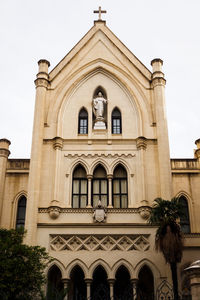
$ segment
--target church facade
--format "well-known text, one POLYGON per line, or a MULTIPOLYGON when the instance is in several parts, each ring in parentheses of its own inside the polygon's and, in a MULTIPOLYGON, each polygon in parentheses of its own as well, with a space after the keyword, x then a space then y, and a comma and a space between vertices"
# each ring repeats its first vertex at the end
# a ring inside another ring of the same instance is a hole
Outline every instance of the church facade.
POLYGON ((68 291, 65 300, 97 299, 173 299, 170 269, 166 264, 161 254, 156 252, 154 246, 154 239, 156 228, 146 224, 154 198, 170 199, 176 195, 185 206, 186 216, 180 223, 184 232, 184 252, 182 262, 178 265, 179 287, 184 299, 195 299, 200 281, 197 273, 184 270, 200 258, 200 224, 199 220, 200 208, 200 140, 196 141, 195 157, 191 159, 170 159, 167 123, 165 108, 165 79, 162 70, 162 59, 155 59, 151 62, 152 70, 148 70, 110 30, 100 17, 91 29, 54 69, 49 72, 49 62, 45 60, 38 61, 39 69, 35 82, 36 94, 31 155, 30 159, 9 159, 9 140, 0 139, 0 227, 9 228, 23 226, 27 229, 26 243, 43 245, 54 259, 46 271, 48 280, 48 289, 61 290, 64 285, 68 291))

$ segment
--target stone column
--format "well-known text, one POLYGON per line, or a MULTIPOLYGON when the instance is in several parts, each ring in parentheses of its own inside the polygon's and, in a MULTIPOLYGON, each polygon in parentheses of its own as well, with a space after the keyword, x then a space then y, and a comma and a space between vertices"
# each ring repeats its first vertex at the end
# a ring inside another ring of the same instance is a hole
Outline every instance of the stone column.
POLYGON ((110 300, 114 300, 114 285, 115 279, 108 279, 109 284, 110 288, 110 300))
POLYGON ((5 181, 6 171, 8 156, 10 155, 9 146, 11 144, 9 140, 5 139, 0 139, 0 224, 3 226, 1 218, 2 214, 3 205, 4 189, 5 181))
POLYGON ((132 279, 131 280, 131 281, 133 289, 133 300, 136 300, 137 298, 137 285, 138 279, 136 278, 132 279))
POLYGON ((193 262, 188 268, 187 268, 184 270, 185 272, 188 276, 190 280, 191 291, 192 299, 193 300, 199 300, 200 294, 200 260, 193 262))
POLYGON ((195 142, 195 143, 197 147, 197 149, 195 151, 195 156, 197 159, 200 167, 200 139, 197 139, 195 142))
POLYGON ((33 128, 32 141, 31 155, 29 176, 28 189, 27 205, 25 227, 27 233, 25 238, 25 242, 29 244, 35 245, 36 243, 37 219, 38 207, 40 192, 41 165, 42 157, 43 135, 44 130, 45 110, 46 93, 49 82, 48 81, 48 72, 49 62, 45 60, 41 60, 38 62, 39 68, 39 72, 35 81, 36 89, 34 120, 33 128))
POLYGON ((91 298, 91 287, 92 279, 85 279, 86 284, 87 288, 87 300, 90 300, 91 298))
POLYGON ((62 281, 64 285, 64 289, 66 290, 66 294, 63 300, 68 300, 69 299, 68 294, 69 296, 69 285, 70 279, 66 278, 63 278, 62 281))
MULTIPOLYGON (((147 145, 146 138, 144 137, 138 137, 136 140, 136 146, 138 151, 139 159, 140 178, 140 196, 141 194, 140 198, 141 204, 144 205, 144 201, 146 201, 146 194, 145 177, 145 152, 147 145)), ((146 205, 146 202, 145 203, 146 205)))
POLYGON ((89 174, 87 175, 88 183, 88 202, 87 207, 90 208, 92 207, 91 202, 91 184, 93 176, 89 174))
POLYGON ((154 100, 154 104, 156 117, 157 141, 158 152, 158 156, 160 187, 160 195, 157 195, 165 199, 171 200, 172 195, 172 188, 171 169, 170 158, 169 145, 168 134, 167 121, 165 103, 165 87, 166 81, 162 72, 162 68, 163 62, 161 59, 154 59, 151 63, 153 69, 152 80, 152 84, 154 100))
POLYGON ((112 181, 113 175, 112 174, 108 174, 107 176, 108 180, 108 189, 109 201, 108 208, 113 208, 112 201, 112 181))

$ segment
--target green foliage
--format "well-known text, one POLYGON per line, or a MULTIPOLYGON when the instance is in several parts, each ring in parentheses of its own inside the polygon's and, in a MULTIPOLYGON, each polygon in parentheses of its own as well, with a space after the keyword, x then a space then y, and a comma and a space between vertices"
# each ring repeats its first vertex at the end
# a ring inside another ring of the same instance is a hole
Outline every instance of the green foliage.
POLYGON ((43 299, 42 287, 45 282, 44 270, 49 262, 50 259, 45 249, 38 246, 29 246, 22 243, 23 241, 24 233, 23 229, 13 230, 0 229, 0 295, 0 299, 5 300, 20 300, 43 299))
POLYGON ((180 227, 178 221, 183 215, 183 208, 178 198, 174 198, 170 201, 168 200, 164 200, 161 198, 156 198, 150 215, 149 222, 152 226, 153 225, 159 226, 156 233, 155 241, 156 249, 162 252, 167 263, 175 263, 180 262, 182 257, 183 243, 183 239, 180 227))

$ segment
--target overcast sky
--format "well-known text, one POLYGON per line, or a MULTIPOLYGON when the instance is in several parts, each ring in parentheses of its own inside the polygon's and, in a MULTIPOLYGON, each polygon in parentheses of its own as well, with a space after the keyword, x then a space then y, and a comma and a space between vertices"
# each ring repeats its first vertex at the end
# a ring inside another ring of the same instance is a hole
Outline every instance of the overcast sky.
POLYGON ((51 64, 50 70, 60 61, 93 25, 93 21, 98 17, 92 11, 100 6, 108 11, 103 17, 107 25, 122 42, 151 70, 150 61, 155 58, 161 58, 164 62, 163 70, 167 81, 166 90, 166 99, 171 157, 180 158, 193 157, 194 141, 200 137, 200 126, 199 122, 200 102, 200 0, 103 0, 9 0, 0 0, 0 7, 0 131, 0 138, 8 138, 11 142, 11 158, 29 158, 30 154, 35 95, 34 79, 38 69, 37 61, 42 58, 49 60, 51 64))

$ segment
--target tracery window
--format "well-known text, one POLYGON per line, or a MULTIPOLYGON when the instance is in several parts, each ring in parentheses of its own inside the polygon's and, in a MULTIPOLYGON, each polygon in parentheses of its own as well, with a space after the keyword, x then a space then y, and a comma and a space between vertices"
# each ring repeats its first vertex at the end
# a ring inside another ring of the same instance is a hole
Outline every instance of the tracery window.
POLYGON ((95 170, 94 169, 92 184, 92 203, 93 207, 97 206, 100 199, 103 206, 107 206, 108 204, 108 182, 105 169, 100 165, 98 166, 97 166, 95 170))
POLYGON ((121 114, 118 108, 115 108, 112 113, 112 134, 120 134, 122 133, 121 118, 121 114))
POLYGON ((88 194, 88 188, 86 172, 84 168, 80 165, 78 165, 74 171, 73 174, 73 178, 72 197, 72 207, 75 208, 84 208, 87 206, 88 194))
POLYGON ((88 114, 86 110, 87 109, 82 108, 80 112, 79 113, 78 133, 81 134, 87 134, 88 132, 88 114))
POLYGON ((123 166, 120 165, 115 168, 113 176, 113 182, 112 180, 113 186, 112 185, 113 196, 113 207, 118 208, 127 208, 128 206, 128 198, 127 179, 127 173, 123 166))
POLYGON ((186 197, 182 196, 180 196, 179 201, 181 202, 183 209, 183 215, 180 219, 180 223, 182 232, 186 233, 190 233, 190 223, 189 214, 188 203, 186 197))
POLYGON ((24 227, 25 223, 26 207, 26 198, 23 194, 23 197, 22 195, 18 201, 17 211, 16 224, 16 228, 24 227))

